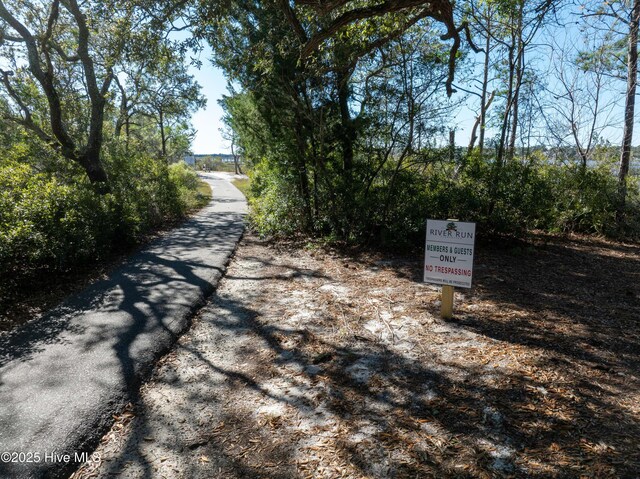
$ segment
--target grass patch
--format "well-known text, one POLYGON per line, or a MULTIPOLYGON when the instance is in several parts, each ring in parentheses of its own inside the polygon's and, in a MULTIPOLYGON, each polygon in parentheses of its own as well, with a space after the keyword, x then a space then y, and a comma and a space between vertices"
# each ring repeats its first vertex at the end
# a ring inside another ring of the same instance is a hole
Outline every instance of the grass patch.
POLYGON ((242 179, 235 179, 232 181, 233 185, 241 191, 247 199, 249 198, 251 194, 250 189, 250 179, 246 178, 242 179))
POLYGON ((199 180, 197 188, 196 196, 197 200, 197 208, 201 208, 207 205, 211 201, 212 195, 212 190, 210 185, 206 181, 199 180))

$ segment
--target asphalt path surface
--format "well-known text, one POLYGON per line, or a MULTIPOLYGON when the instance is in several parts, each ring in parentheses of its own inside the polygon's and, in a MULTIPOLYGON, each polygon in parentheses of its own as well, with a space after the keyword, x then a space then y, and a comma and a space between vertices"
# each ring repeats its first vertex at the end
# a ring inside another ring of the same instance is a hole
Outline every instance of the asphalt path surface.
POLYGON ((214 290, 243 232, 246 203, 242 194, 226 180, 228 175, 212 173, 203 176, 213 188, 213 201, 190 220, 152 243, 143 251, 133 256, 107 279, 97 282, 78 295, 69 298, 42 318, 0 338, 0 478, 66 477, 84 460, 80 453, 91 452, 113 421, 113 415, 135 397, 141 383, 150 372, 156 360, 167 352, 187 326, 193 313, 214 290))

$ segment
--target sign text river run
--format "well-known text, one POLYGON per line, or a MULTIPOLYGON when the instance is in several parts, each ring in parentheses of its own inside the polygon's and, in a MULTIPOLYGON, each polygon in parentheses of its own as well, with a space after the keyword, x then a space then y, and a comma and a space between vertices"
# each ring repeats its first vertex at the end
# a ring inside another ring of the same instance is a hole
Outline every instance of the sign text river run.
POLYGON ((460 287, 470 288, 472 281, 475 232, 475 223, 438 220, 427 220, 427 227, 424 272, 424 282, 460 287))

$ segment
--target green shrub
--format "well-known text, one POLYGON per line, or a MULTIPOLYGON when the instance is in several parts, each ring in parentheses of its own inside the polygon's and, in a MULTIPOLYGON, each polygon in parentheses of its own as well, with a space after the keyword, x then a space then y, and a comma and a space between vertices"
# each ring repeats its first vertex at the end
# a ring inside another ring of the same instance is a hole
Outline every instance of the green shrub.
POLYGON ((338 161, 326 162, 318 172, 308 174, 311 206, 307 208, 301 196, 298 178, 290 166, 263 158, 254 166, 251 185, 252 221, 259 233, 288 235, 302 231, 331 240, 344 240, 352 242, 370 242, 398 246, 420 245, 423 239, 426 218, 456 218, 477 223, 483 234, 523 235, 534 229, 563 233, 572 232, 592 233, 614 236, 640 237, 640 196, 637 177, 629 177, 628 194, 623 228, 616 224, 616 209, 618 198, 615 165, 608 161, 599 161, 596 167, 551 164, 542 152, 535 152, 526 159, 515 158, 498 165, 494 158, 471 155, 460 162, 450 162, 448 150, 433 149, 425 162, 408 161, 399 170, 393 160, 379 168, 370 158, 359 158, 350 181, 346 179, 338 161))
POLYGON ((32 265, 48 265, 60 268, 91 258, 97 250, 105 246, 100 244, 102 232, 101 228, 107 207, 108 199, 100 198, 87 183, 66 184, 46 173, 37 173, 28 165, 12 162, 0 166, 0 268, 4 273, 17 268, 32 265))
POLYGON ((110 175, 110 191, 106 194, 99 194, 82 173, 73 170, 62 172, 38 172, 31 164, 5 159, 0 162, 0 276, 14 275, 46 267, 63 270, 78 264, 101 258, 119 248, 137 243, 149 233, 167 221, 181 218, 197 204, 198 177, 185 165, 179 164, 167 166, 165 162, 140 155, 128 155, 116 150, 107 152, 105 159, 110 175))
POLYGON ((249 201, 251 208, 250 222, 260 235, 290 235, 304 230, 304 214, 299 196, 295 187, 295 180, 273 168, 268 164, 268 160, 264 159, 254 165, 251 175, 251 194, 249 201))
POLYGON ((199 205, 198 190, 200 180, 194 170, 182 162, 169 165, 169 183, 176 189, 177 197, 177 201, 174 205, 177 209, 176 213, 180 214, 193 209, 199 205))
POLYGON ((615 215, 617 196, 617 179, 606 165, 601 165, 595 168, 569 167, 553 166, 546 168, 547 179, 555 192, 553 208, 551 212, 552 220, 548 226, 550 230, 558 232, 579 232, 605 234, 615 234, 615 215))

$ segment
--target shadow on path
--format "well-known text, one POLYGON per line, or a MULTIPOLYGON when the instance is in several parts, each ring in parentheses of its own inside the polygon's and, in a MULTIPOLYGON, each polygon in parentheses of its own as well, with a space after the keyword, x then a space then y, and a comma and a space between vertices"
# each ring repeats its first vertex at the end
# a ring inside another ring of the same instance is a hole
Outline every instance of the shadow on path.
MULTIPOLYGON (((112 422, 112 415, 133 399, 141 382, 151 370, 156 360, 170 349, 178 336, 188 325, 189 318, 213 291, 243 231, 243 218, 246 206, 243 196, 225 180, 211 180, 215 201, 180 227, 154 242, 144 251, 134 256, 106 280, 99 281, 77 296, 70 298, 40 320, 0 338, 0 445, 0 451, 72 454, 92 450, 112 422)), ((30 463, 0 463, 0 477, 62 477, 77 467, 77 462, 40 462, 30 463)))

